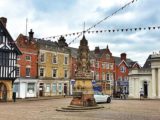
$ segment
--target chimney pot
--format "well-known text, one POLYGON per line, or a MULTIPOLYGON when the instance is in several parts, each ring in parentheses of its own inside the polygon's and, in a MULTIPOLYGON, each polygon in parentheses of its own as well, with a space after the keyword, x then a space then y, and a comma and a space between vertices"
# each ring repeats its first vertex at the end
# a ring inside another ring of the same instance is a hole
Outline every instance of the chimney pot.
POLYGON ((121 60, 127 61, 126 60, 126 53, 121 53, 121 60))
POLYGON ((95 54, 98 54, 100 51, 99 47, 95 47, 95 51, 94 49, 95 54))
POLYGON ((34 32, 33 33, 32 29, 30 29, 29 36, 29 40, 30 42, 33 38, 34 32))
POLYGON ((7 19, 8 18, 3 17, 1 17, 0 20, 6 29, 7 19))

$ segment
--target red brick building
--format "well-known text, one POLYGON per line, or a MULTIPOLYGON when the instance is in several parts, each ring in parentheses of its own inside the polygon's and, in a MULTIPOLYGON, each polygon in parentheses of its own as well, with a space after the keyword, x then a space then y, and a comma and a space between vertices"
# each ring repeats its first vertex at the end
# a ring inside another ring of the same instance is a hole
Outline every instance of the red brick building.
POLYGON ((129 69, 132 68, 139 68, 141 67, 138 63, 131 60, 132 59, 127 59, 127 54, 125 53, 121 53, 120 57, 114 57, 115 61, 115 66, 116 64, 115 71, 115 76, 114 89, 114 93, 117 94, 124 92, 127 94, 129 93, 128 78, 129 69))
POLYGON ((101 86, 102 86, 102 90, 103 92, 108 94, 112 94, 112 90, 114 79, 115 69, 114 71, 115 65, 115 63, 114 58, 108 47, 108 44, 106 48, 107 49, 99 49, 99 47, 96 47, 94 51, 92 52, 91 53, 91 69, 93 73, 93 80, 96 80, 97 84, 101 86))
POLYGON ((33 37, 34 31, 33 33, 32 30, 29 32, 29 36, 25 36, 21 34, 18 37, 16 41, 16 43, 19 49, 21 50, 22 54, 22 55, 18 57, 17 68, 17 77, 18 77, 14 84, 14 89, 17 94, 17 97, 21 98, 32 97, 36 97, 37 95, 36 91, 37 87, 37 84, 36 86, 38 79, 37 80, 38 74, 38 67, 37 63, 38 57, 38 49, 36 41, 33 37))

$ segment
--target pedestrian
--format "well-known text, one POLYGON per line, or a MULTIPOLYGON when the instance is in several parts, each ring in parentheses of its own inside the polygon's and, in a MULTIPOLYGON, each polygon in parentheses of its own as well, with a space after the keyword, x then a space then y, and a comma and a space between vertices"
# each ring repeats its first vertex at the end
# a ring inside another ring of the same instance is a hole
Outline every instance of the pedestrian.
POLYGON ((120 98, 123 99, 123 90, 121 90, 120 93, 120 98))
POLYGON ((126 94, 124 90, 123 91, 123 98, 126 99, 126 94))
POLYGON ((141 87, 140 94, 140 101, 144 96, 144 92, 142 88, 141 87))

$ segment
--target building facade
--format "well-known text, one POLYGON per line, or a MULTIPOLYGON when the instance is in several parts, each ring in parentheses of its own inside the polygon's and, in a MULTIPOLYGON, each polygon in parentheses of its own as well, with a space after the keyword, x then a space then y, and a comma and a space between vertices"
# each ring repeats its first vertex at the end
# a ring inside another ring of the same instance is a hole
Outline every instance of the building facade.
POLYGON ((21 54, 20 50, 19 50, 11 36, 6 28, 7 20, 6 18, 2 17, 0 19, 0 101, 12 101, 12 87, 13 83, 16 78, 16 70, 17 56, 21 54))
POLYGON ((97 81, 96 82, 96 85, 101 86, 102 91, 107 94, 112 94, 113 90, 113 85, 115 72, 114 67, 115 69, 115 63, 114 58, 108 47, 108 44, 106 48, 107 49, 99 49, 99 47, 96 47, 93 53, 91 51, 91 69, 93 73, 93 80, 97 81))
POLYGON ((29 36, 25 36, 21 34, 18 37, 16 41, 16 43, 19 49, 21 50, 22 54, 21 56, 18 56, 17 66, 17 70, 16 75, 17 73, 17 78, 14 83, 14 92, 16 92, 16 97, 19 98, 37 97, 37 93, 38 73, 38 50, 37 43, 33 36, 34 35, 34 31, 33 33, 32 30, 29 32, 29 36))
POLYGON ((65 41, 64 37, 61 36, 58 41, 58 42, 59 43, 50 41, 42 40, 38 40, 39 51, 38 60, 38 75, 39 79, 38 88, 39 90, 38 95, 41 96, 46 96, 65 95, 69 95, 70 83, 70 59, 69 61, 70 55, 70 51, 68 48, 68 46, 65 41))
POLYGON ((149 56, 144 65, 143 68, 137 69, 131 69, 129 73, 129 88, 130 94, 129 92, 129 97, 134 98, 139 98, 140 96, 140 90, 142 89, 144 92, 144 97, 147 98, 155 99, 156 98, 160 98, 160 54, 156 54, 158 53, 150 55, 149 56))
POLYGON ((122 93, 129 94, 129 81, 127 80, 129 80, 128 76, 130 67, 131 68, 141 68, 141 66, 136 62, 132 61, 132 60, 127 58, 127 54, 125 53, 121 53, 120 57, 114 57, 116 66, 115 67, 115 75, 114 88, 114 92, 115 98, 117 95, 117 97, 122 93))

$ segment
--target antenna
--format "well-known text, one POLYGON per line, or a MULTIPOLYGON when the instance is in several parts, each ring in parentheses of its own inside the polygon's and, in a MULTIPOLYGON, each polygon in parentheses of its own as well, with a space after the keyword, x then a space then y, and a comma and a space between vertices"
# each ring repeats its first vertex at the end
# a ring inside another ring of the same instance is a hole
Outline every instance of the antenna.
POLYGON ((28 22, 28 18, 26 18, 26 35, 27 37, 27 32, 28 22))
POLYGON ((83 36, 85 33, 85 21, 83 24, 83 36))

